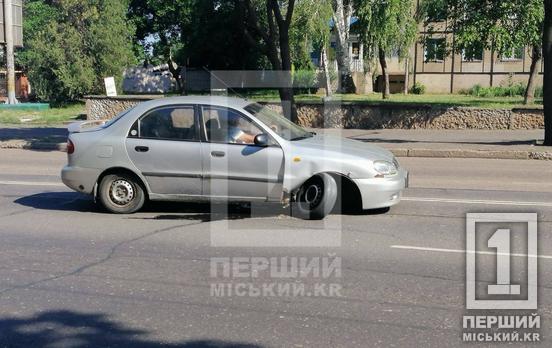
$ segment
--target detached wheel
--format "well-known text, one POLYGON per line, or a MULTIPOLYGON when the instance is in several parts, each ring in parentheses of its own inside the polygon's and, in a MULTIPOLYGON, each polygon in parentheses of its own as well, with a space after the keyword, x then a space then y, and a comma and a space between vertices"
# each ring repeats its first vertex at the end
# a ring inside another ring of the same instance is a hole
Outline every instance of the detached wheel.
POLYGON ((331 175, 323 173, 316 176, 310 179, 302 185, 297 194, 295 201, 292 205, 292 216, 308 220, 320 220, 325 218, 333 209, 336 203, 338 192, 336 181, 331 175))
POLYGON ((106 175, 101 181, 99 187, 99 200, 102 206, 111 213, 120 214, 131 214, 136 212, 142 208, 145 202, 145 195, 142 186, 131 176, 124 174, 106 175))

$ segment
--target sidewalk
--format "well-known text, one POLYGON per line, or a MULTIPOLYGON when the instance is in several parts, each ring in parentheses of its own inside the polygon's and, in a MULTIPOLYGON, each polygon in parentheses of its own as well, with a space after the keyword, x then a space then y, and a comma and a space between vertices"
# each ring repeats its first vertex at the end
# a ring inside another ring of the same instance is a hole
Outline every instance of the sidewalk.
MULTIPOLYGON (((526 159, 552 160, 552 147, 536 146, 537 141, 543 139, 544 130, 497 130, 493 131, 479 130, 397 130, 321 129, 313 129, 319 133, 338 135, 381 146, 391 150, 397 157, 429 157, 454 158, 526 159)), ((16 126, 6 126, 0 125, 0 148, 13 148, 39 150, 55 150, 64 151, 68 131, 64 125, 44 127, 16 126)))
POLYGON ((1 125, 0 126, 0 148, 30 149, 35 150, 54 150, 65 151, 68 132, 67 131, 67 126, 63 125, 47 126, 42 127, 38 126, 1 125))
POLYGON ((552 160, 552 147, 537 146, 537 141, 542 141, 544 134, 544 130, 426 130, 422 129, 416 130, 398 130, 394 129, 384 130, 332 129, 319 130, 317 132, 342 136, 378 145, 391 150, 397 157, 431 157, 454 158, 483 158, 506 159, 529 159, 552 160))

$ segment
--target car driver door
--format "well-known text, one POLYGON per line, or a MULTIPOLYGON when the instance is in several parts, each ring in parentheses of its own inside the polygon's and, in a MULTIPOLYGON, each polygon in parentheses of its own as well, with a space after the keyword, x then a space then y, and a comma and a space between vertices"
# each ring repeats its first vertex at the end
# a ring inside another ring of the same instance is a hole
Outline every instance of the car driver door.
POLYGON ((203 127, 203 131, 206 142, 202 143, 202 150, 204 174, 203 190, 204 194, 213 198, 244 200, 277 200, 281 200, 284 165, 283 151, 277 143, 271 139, 269 146, 263 147, 254 145, 253 137, 264 132, 248 117, 232 109, 212 106, 200 106, 203 127), (237 134, 243 135, 240 140, 235 138, 237 134))

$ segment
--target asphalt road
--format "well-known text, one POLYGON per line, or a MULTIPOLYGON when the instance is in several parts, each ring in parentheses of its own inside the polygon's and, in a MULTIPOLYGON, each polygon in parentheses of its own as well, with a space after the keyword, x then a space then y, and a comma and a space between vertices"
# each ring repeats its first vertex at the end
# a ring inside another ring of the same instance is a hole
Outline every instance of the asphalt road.
MULTIPOLYGON (((538 213, 539 270, 538 309, 542 325, 539 332, 546 347, 552 339, 552 275, 547 271, 552 265, 552 163, 540 161, 402 158, 401 163, 411 170, 411 186, 402 203, 387 212, 373 212, 352 216, 333 215, 321 222, 307 222, 291 218, 276 207, 253 207, 253 218, 246 207, 232 207, 229 215, 217 213, 221 208, 190 204, 152 204, 143 212, 128 217, 103 214, 89 198, 69 191, 59 181, 58 173, 66 158, 63 153, 0 149, 0 347, 379 347, 466 346, 462 341, 462 316, 473 312, 466 311, 465 280, 466 212, 538 213), (327 259, 331 267, 319 266, 326 277, 301 266, 305 274, 283 275, 279 264, 302 259, 320 265, 327 259), (233 296, 213 290, 219 283, 234 291, 233 296), (262 286, 281 288, 275 294, 262 286), (252 239, 258 246, 245 246, 252 239), (248 268, 252 263, 257 265, 256 271, 248 268), (251 289, 266 291, 260 295, 251 289)), ((484 263, 481 283, 488 284, 497 280, 486 271, 493 268, 493 255, 478 255, 477 261, 484 263)))

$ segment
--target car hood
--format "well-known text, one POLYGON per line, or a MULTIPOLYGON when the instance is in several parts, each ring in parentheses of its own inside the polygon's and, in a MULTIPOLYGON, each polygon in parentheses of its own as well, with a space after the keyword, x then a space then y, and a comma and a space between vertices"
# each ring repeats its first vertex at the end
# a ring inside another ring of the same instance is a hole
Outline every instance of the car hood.
POLYGON ((314 137, 302 140, 290 142, 296 147, 304 151, 312 150, 318 153, 319 151, 332 152, 349 156, 355 156, 363 159, 376 160, 382 160, 393 161, 394 155, 389 151, 380 147, 360 141, 336 136, 322 135, 315 135, 314 137))

